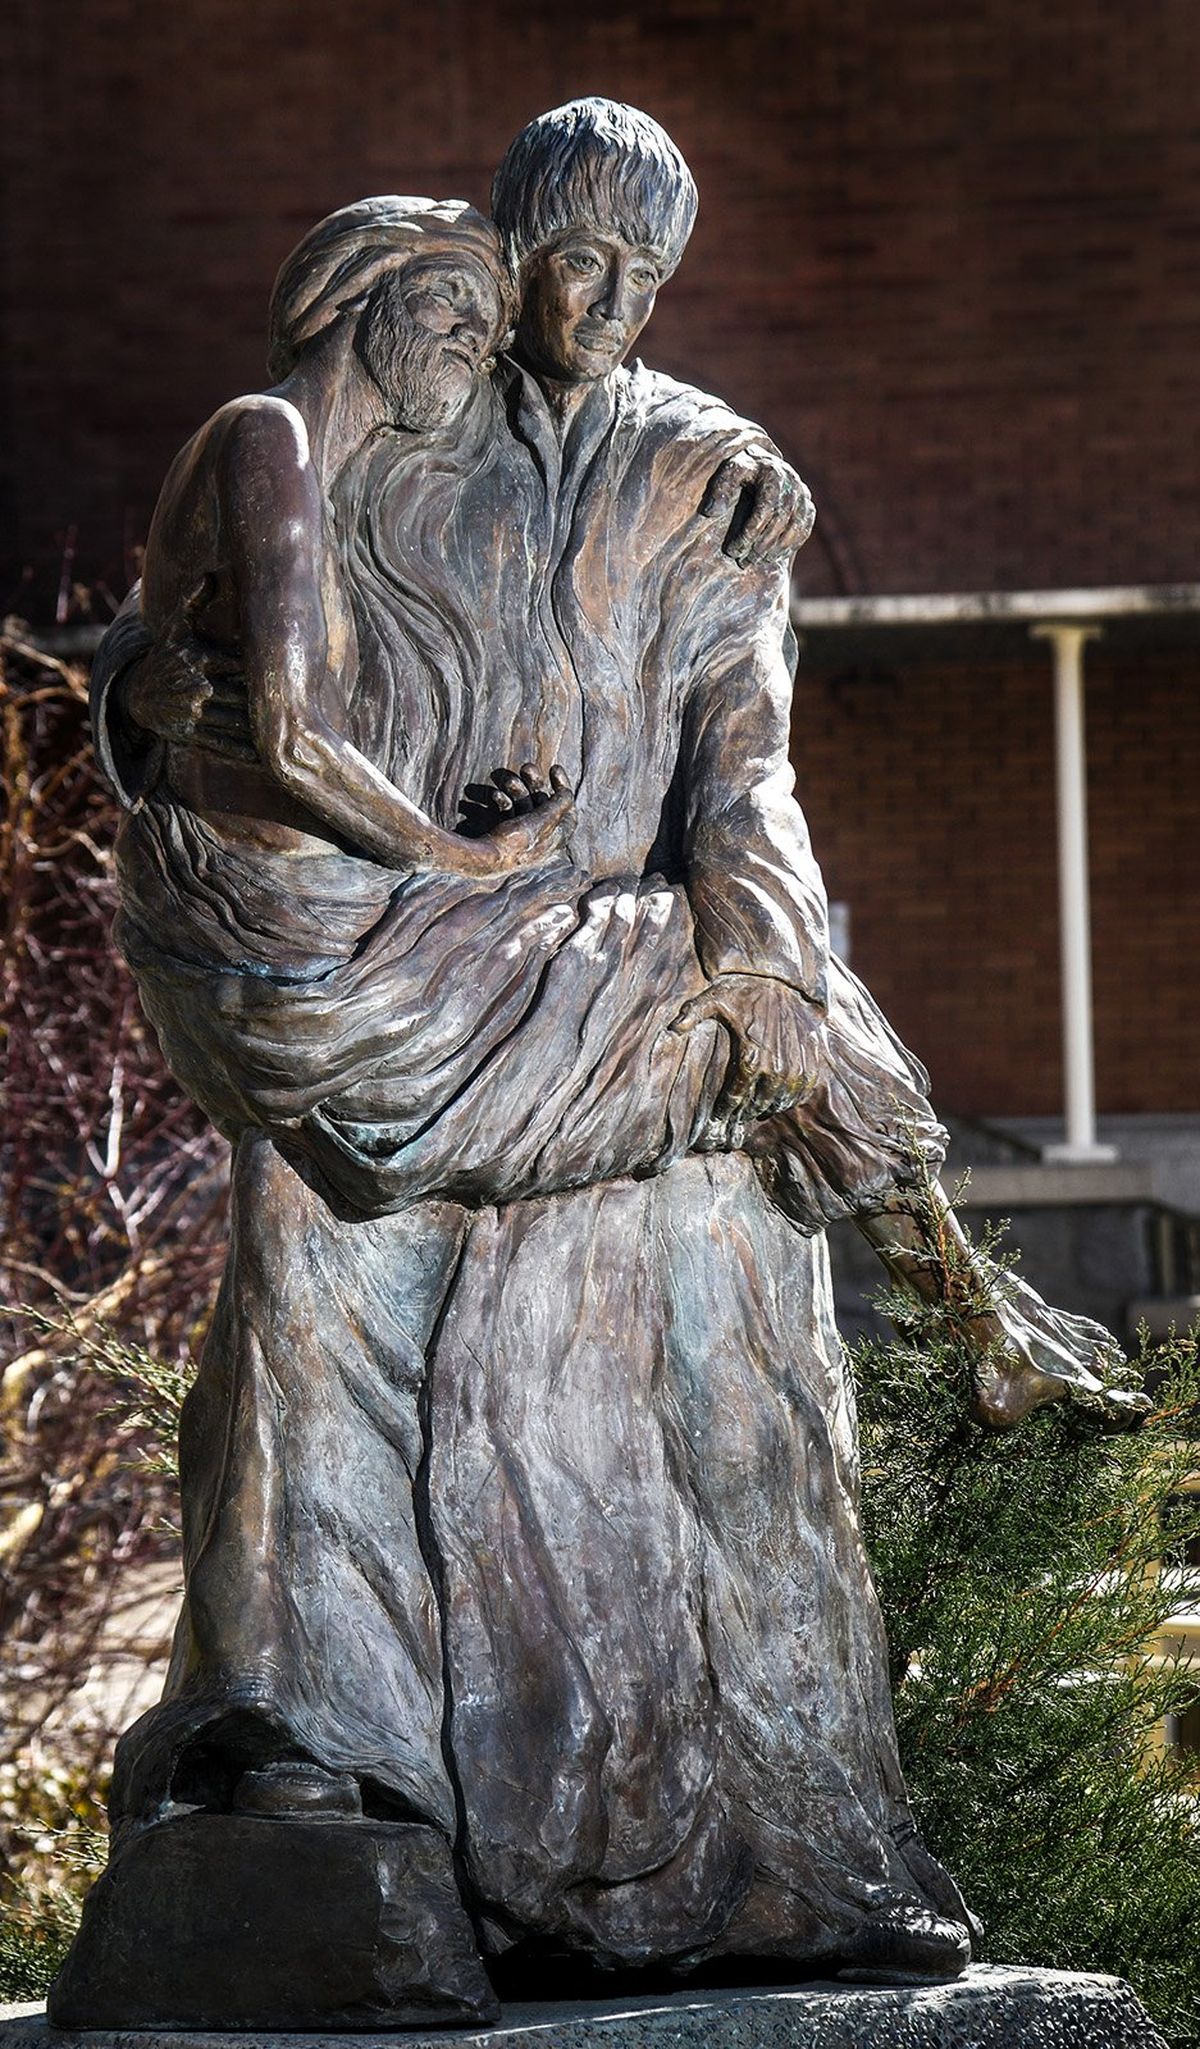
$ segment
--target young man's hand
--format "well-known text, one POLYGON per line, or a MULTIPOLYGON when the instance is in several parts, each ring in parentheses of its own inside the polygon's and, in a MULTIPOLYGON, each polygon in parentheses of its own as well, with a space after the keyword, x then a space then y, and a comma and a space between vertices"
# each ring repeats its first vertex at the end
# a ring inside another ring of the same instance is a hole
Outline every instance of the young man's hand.
POLYGON ((722 551, 743 568, 779 556, 794 554, 808 539, 815 521, 815 507, 809 490, 789 465, 771 449, 750 449, 724 460, 710 480, 700 510, 704 517, 722 522, 726 528, 722 551))
POLYGON ((132 666, 120 686, 122 708, 138 727, 162 740, 181 745, 197 745, 205 751, 242 759, 255 758, 245 691, 235 659, 193 636, 188 619, 180 612, 168 624, 142 658, 132 666))
POLYGON ((707 988, 684 1005, 671 1028, 684 1036, 706 1021, 717 1021, 727 1029, 732 1045, 730 1065, 710 1121, 710 1142, 721 1149, 738 1150, 752 1124, 790 1109, 811 1094, 819 1075, 824 1045, 824 1013, 794 988, 772 977, 733 972, 716 978, 707 988))
POLYGON ((554 807, 556 814, 565 814, 571 803, 570 785, 564 769, 558 764, 553 765, 544 781, 535 763, 525 762, 519 769, 507 766, 494 769, 490 783, 475 783, 467 785, 458 807, 461 815, 456 830, 465 837, 478 838, 505 830, 507 821, 554 807))

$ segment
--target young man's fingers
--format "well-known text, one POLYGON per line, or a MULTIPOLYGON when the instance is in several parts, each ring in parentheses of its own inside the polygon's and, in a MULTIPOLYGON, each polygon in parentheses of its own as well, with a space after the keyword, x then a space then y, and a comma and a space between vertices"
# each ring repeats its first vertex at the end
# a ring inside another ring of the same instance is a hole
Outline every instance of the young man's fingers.
POLYGON ((731 519, 743 490, 753 481, 756 466, 744 455, 737 455, 728 458, 721 464, 710 480, 700 509, 703 516, 710 519, 721 517, 731 519))
POLYGON ((806 542, 816 517, 810 496, 798 478, 785 478, 772 533, 760 539, 756 552, 760 559, 776 553, 794 552, 806 542))
POLYGON ((240 657, 204 647, 199 646, 194 642, 186 643, 173 643, 175 659, 216 682, 236 679, 240 681, 244 675, 244 667, 240 657))
POLYGON ((714 1021, 722 1023, 729 1031, 735 1042, 751 1055, 757 1067, 762 1061, 762 1048, 745 1037, 746 1021, 731 1002, 727 992, 717 985, 711 985, 684 1002, 670 1029, 684 1032, 689 1031, 701 1022, 714 1021))
POLYGON ((816 507, 808 488, 798 479, 792 483, 789 525, 790 533, 796 535, 796 546, 802 546, 811 535, 816 519, 816 507))
POLYGON ((670 1030, 685 1036, 701 1023, 715 1018, 720 1014, 721 1000, 717 993, 710 989, 701 992, 684 1003, 671 1025, 670 1030))
POLYGON ((170 680, 166 694, 174 700, 181 701, 193 710, 208 705, 215 707, 219 701, 215 698, 212 685, 204 676, 190 671, 175 674, 170 680))
POLYGON ((195 698, 189 702, 188 711, 193 720, 203 725, 205 731, 216 731, 249 736, 252 730, 247 712, 244 707, 225 706, 215 701, 195 698))
POLYGON ((522 778, 516 771, 504 768, 493 771, 493 779, 500 794, 507 798, 510 810, 521 816, 532 808, 530 794, 522 778))
POLYGON ((543 783, 535 764, 527 762, 521 765, 519 772, 523 783, 529 795, 531 808, 535 810, 543 808, 553 800, 554 792, 549 782, 543 783))
POLYGON ((750 1114, 758 1083, 760 1052, 754 1042, 746 1040, 741 1043, 714 1105, 714 1114, 730 1123, 745 1120, 750 1114))
POLYGON ((756 1108, 756 1117, 766 1119, 784 1114, 801 1099, 804 1091, 793 1085, 784 1086, 772 1085, 760 1090, 756 1108))
POLYGON ((570 814, 572 807, 572 796, 569 788, 557 790, 553 796, 542 796, 538 807, 543 814, 547 826, 559 823, 570 814))
POLYGON ((759 470, 753 505, 742 531, 727 544, 726 552, 742 566, 758 556, 778 522, 782 498, 782 478, 774 466, 759 470))
POLYGON ((205 680, 211 693, 211 702, 228 708, 238 707, 248 715, 248 700, 245 690, 231 682, 221 678, 214 680, 206 671, 205 680))

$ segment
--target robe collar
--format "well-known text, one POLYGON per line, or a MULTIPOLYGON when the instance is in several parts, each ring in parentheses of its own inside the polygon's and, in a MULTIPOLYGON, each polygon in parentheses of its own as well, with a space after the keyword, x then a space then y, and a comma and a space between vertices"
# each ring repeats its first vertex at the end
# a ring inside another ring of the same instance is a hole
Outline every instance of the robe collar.
POLYGON ((565 426, 534 375, 510 358, 502 358, 497 374, 503 377, 512 430, 527 444, 541 469, 550 501, 560 506, 570 499, 590 467, 597 452, 629 404, 629 373, 622 365, 593 383, 565 426))

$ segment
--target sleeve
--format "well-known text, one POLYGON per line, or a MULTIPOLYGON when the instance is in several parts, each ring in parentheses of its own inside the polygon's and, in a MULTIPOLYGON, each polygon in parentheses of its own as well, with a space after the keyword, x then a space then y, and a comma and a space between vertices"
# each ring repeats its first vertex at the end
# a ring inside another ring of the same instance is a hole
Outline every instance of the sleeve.
POLYGON ((796 646, 788 618, 788 581, 785 569, 736 570, 720 559, 708 577, 683 731, 682 780, 683 863, 702 965, 710 978, 729 973, 754 973, 785 981, 818 1006, 827 1003, 828 925, 826 895, 803 813, 796 801, 788 747, 796 646))
POLYGON ((134 809, 157 779, 163 755, 162 742, 138 729, 123 711, 120 686, 131 669, 149 649, 153 637, 142 619, 140 607, 141 581, 134 584, 103 637, 93 659, 89 688, 89 705, 97 763, 125 809, 134 809))

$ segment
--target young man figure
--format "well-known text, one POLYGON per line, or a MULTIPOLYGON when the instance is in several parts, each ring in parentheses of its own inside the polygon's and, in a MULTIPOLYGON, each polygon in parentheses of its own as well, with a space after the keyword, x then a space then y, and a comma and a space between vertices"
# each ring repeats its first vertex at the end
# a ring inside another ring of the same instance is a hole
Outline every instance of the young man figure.
MULTIPOLYGON (((945 1138, 927 1101, 928 1080, 841 962, 830 962, 823 885, 792 790, 788 750, 795 649, 788 622, 786 566, 815 517, 807 490, 758 428, 736 419, 721 402, 625 361, 652 313, 658 290, 679 264, 696 215, 696 189, 679 151, 655 121, 627 105, 588 98, 536 118, 511 144, 493 181, 492 209, 521 292, 513 358, 541 394, 562 448, 558 525, 576 524, 576 563, 587 560, 589 524, 620 537, 624 521, 635 521, 650 582, 668 565, 670 606, 709 605, 714 639, 743 637, 753 659, 710 664, 713 680, 689 724, 705 738, 690 766, 693 830, 682 858, 710 989, 687 1005, 679 1029, 717 1017, 735 1048, 711 1143, 735 1149, 752 1137, 777 1196, 807 1228, 851 1212, 897 1281, 924 1294, 936 1284, 902 1192, 917 1171, 940 1162, 945 1138), (690 519, 694 475, 713 472, 703 505, 715 533, 690 519), (732 580, 715 552, 732 509, 736 523, 722 550, 745 574, 732 580), (804 1102, 800 1120, 768 1122, 804 1102)), ((1119 1425, 1136 1419, 1139 1404, 1107 1379, 1116 1348, 1101 1327, 1051 1310, 1023 1285, 1011 1284, 1008 1299, 976 1320, 977 1408, 983 1420, 1003 1427, 1067 1391, 1103 1402, 1119 1425)), ((564 577, 581 618, 592 608, 591 644, 610 647, 628 618, 651 616, 645 591, 636 608, 615 584, 611 548, 586 589, 576 566, 564 577)), ((646 673, 648 648, 631 638, 624 649, 626 673, 646 673)), ((962 1264, 969 1263, 962 1232, 947 1204, 942 1222, 962 1264)))

